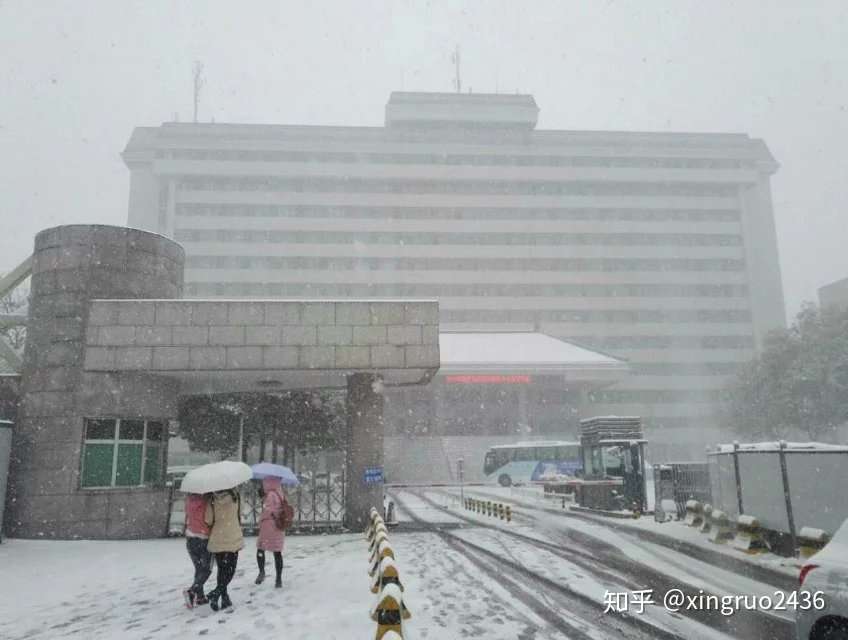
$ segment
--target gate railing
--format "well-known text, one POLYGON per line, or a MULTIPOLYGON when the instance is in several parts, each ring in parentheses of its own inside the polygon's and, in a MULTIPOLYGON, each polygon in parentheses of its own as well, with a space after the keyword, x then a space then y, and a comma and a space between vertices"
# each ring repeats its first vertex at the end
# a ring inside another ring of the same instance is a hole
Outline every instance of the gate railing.
MULTIPOLYGON (((294 509, 294 521, 292 528, 296 530, 333 529, 342 527, 345 514, 345 473, 320 473, 318 474, 307 474, 299 486, 285 489, 288 499, 294 509)), ((259 493, 259 482, 251 481, 239 487, 242 509, 242 527, 245 533, 252 534, 258 532, 262 503, 259 493)), ((171 498, 169 508, 168 535, 180 535, 184 534, 185 515, 183 509, 183 494, 178 493, 180 478, 173 481, 171 485, 171 498)))
MULTIPOLYGON (((294 509, 294 518, 293 529, 329 529, 341 527, 344 519, 345 511, 345 479, 343 473, 323 473, 321 474, 311 474, 298 486, 286 489, 288 499, 294 509)), ((245 532, 257 532, 262 506, 262 502, 258 492, 259 484, 251 481, 240 488, 242 507, 242 524, 245 532)))
POLYGON ((662 499, 672 499, 675 504, 678 518, 683 518, 685 514, 685 505, 688 500, 696 500, 702 503, 712 503, 712 492, 710 480, 710 471, 708 463, 676 463, 672 462, 654 465, 655 505, 659 505, 662 499))

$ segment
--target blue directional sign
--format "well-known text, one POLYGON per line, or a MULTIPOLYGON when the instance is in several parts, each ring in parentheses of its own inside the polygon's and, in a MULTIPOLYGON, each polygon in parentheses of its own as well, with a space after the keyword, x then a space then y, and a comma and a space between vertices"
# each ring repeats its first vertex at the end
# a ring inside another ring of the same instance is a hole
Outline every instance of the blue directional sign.
POLYGON ((364 480, 366 484, 383 483, 384 481, 383 471, 383 467, 367 467, 364 472, 364 480))

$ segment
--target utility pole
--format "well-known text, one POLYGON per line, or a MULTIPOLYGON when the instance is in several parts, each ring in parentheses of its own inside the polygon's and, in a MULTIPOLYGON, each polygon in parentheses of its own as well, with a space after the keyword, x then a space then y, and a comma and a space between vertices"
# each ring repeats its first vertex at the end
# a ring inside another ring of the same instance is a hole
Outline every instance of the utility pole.
POLYGON ((198 113, 199 101, 201 90, 205 83, 203 76, 203 71, 204 67, 203 63, 199 61, 195 61, 193 68, 193 122, 198 123, 198 113))
POLYGON ((452 62, 454 63, 455 69, 455 81, 454 79, 455 88, 457 93, 461 93, 462 89, 461 81, 460 64, 461 62, 459 45, 456 45, 454 52, 451 57, 452 62))

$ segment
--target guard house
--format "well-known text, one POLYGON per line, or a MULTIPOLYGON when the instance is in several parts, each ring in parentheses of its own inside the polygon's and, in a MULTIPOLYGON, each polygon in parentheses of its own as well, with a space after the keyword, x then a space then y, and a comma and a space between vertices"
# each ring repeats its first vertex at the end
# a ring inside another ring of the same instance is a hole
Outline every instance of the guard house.
POLYGON ((581 506, 603 509, 635 508, 642 512, 647 506, 644 465, 646 440, 643 435, 640 417, 603 416, 580 420, 581 430, 580 440, 583 458, 584 478, 577 485, 577 499, 581 506))
POLYGON ((383 466, 383 390, 394 385, 426 384, 439 368, 438 303, 432 300, 182 299, 184 252, 179 244, 156 234, 127 228, 95 225, 72 225, 43 230, 35 238, 27 339, 20 381, 20 406, 13 436, 5 526, 7 534, 19 537, 137 538, 163 535, 167 526, 168 492, 163 483, 169 421, 176 417, 179 396, 237 391, 335 387, 347 389, 348 416, 346 516, 348 527, 364 527, 371 507, 382 503, 382 484, 367 482, 366 472, 383 466))

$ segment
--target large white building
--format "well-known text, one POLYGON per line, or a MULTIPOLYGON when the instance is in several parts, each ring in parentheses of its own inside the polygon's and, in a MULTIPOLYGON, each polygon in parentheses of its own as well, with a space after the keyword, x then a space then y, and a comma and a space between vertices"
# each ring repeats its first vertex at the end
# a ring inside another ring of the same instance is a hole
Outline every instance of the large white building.
MULTIPOLYGON (((387 104, 384 127, 357 127, 173 123, 135 129, 123 156, 131 172, 129 225, 159 232, 178 240, 187 251, 186 295, 202 297, 436 297, 441 305, 441 331, 534 331, 567 340, 628 360, 633 375, 614 386, 590 393, 591 414, 641 414, 652 440, 707 443, 722 389, 739 364, 748 360, 767 331, 785 323, 769 181, 778 166, 763 142, 741 134, 643 133, 537 130, 537 104, 529 95, 394 93, 387 104)), ((567 392, 542 388, 532 399, 549 431, 571 401, 567 392)))

